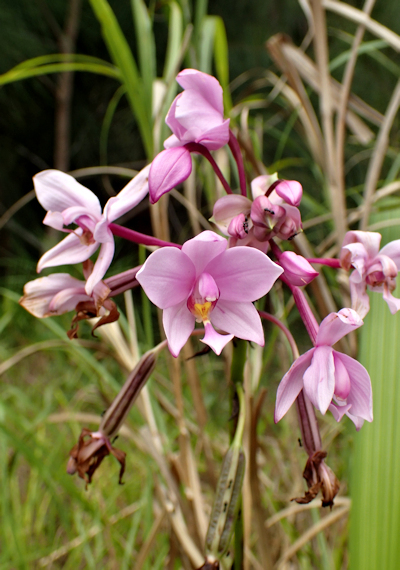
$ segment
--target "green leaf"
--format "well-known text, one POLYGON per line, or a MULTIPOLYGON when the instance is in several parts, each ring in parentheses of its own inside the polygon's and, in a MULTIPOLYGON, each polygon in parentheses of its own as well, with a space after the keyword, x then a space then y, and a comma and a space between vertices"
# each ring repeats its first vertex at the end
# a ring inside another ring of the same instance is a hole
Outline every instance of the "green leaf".
MULTIPOLYGON (((398 345, 400 334, 400 313, 392 315, 380 294, 373 292, 370 295, 370 313, 364 318, 365 324, 361 331, 359 360, 367 369, 371 377, 373 389, 373 407, 374 419, 371 424, 364 424, 360 432, 354 435, 354 453, 352 458, 351 485, 352 510, 350 520, 350 560, 352 570, 374 570, 378 568, 393 570, 397 569, 400 556, 400 486, 398 480, 400 469, 400 424, 399 420, 400 398, 399 372, 400 368, 400 353, 398 345)), ((384 244, 398 237, 398 228, 393 228, 382 230, 384 244)), ((374 217, 373 221, 400 217, 399 209, 374 217)), ((399 296, 399 288, 395 296, 399 296)))
POLYGON ((152 110, 152 97, 153 83, 156 77, 156 55, 155 41, 152 28, 152 23, 146 6, 143 0, 131 0, 132 9, 134 17, 134 22, 136 34, 137 50, 138 48, 140 70, 142 78, 144 91, 146 96, 146 101, 148 105, 148 111, 151 116, 152 110))
POLYGON ((146 92, 134 58, 127 41, 111 8, 107 0, 89 0, 92 8, 101 26, 103 36, 111 57, 115 64, 120 69, 122 76, 122 80, 125 85, 129 102, 136 118, 148 158, 153 158, 153 148, 152 125, 151 111, 146 100, 146 92))

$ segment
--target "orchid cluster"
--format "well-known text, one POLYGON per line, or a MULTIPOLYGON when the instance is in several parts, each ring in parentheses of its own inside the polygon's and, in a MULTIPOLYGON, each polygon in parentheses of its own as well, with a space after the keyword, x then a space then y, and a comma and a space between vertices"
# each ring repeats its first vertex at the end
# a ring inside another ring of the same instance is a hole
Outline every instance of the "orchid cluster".
MULTIPOLYGON (((302 232, 301 213, 302 186, 298 181, 281 179, 275 174, 261 174, 248 183, 239 143, 224 114, 222 88, 214 77, 192 69, 178 73, 177 80, 183 90, 174 100, 165 120, 173 134, 164 142, 164 149, 115 196, 110 198, 102 211, 98 198, 68 174, 54 170, 42 171, 33 178, 37 199, 47 212, 43 223, 68 235, 42 256, 36 269, 39 273, 46 268, 83 263, 83 281, 64 273, 54 273, 27 283, 20 304, 38 318, 76 311, 71 337, 76 336, 77 320, 99 316, 98 326, 118 318, 114 297, 124 291, 140 285, 152 303, 162 310, 162 320, 169 350, 176 358, 199 324, 203 335, 202 342, 218 356, 235 338, 264 346, 263 319, 277 320, 254 304, 264 298, 279 279, 290 290, 313 346, 301 356, 293 350, 295 360, 278 387, 274 421, 279 422, 296 401, 305 448, 309 456, 308 468, 309 500, 322 489, 323 504, 331 505, 338 488, 337 480, 324 462, 325 454, 317 437, 308 442, 306 424, 317 430, 314 409, 324 414, 329 410, 338 422, 346 415, 359 430, 364 422, 373 420, 371 380, 366 369, 352 357, 332 347, 346 335, 362 326, 369 309, 368 289, 382 293, 392 314, 400 309, 400 301, 392 296, 400 266, 400 239, 379 249, 381 236, 372 232, 351 231, 347 233, 338 259, 307 259, 293 251, 296 235, 302 232), (192 171, 192 154, 202 155, 209 162, 227 194, 217 200, 210 215, 215 231, 203 231, 182 244, 170 243, 126 228, 114 222, 149 197, 150 209, 164 195, 187 179, 192 171), (351 306, 329 314, 318 324, 301 288, 312 282, 319 275, 314 265, 325 265, 350 271, 351 306), (153 251, 142 266, 105 278, 114 256, 114 236, 151 247, 153 251), (236 164, 240 189, 236 193, 225 178, 211 153, 227 146, 236 164), (90 259, 99 250, 95 262, 90 259)), ((90 461, 82 436, 80 451, 76 447, 72 455, 73 471, 92 476, 94 468, 111 449, 104 451, 101 459, 90 461), (80 453, 85 459, 79 464, 80 453)), ((281 323, 282 328, 293 346, 289 330, 281 323)))

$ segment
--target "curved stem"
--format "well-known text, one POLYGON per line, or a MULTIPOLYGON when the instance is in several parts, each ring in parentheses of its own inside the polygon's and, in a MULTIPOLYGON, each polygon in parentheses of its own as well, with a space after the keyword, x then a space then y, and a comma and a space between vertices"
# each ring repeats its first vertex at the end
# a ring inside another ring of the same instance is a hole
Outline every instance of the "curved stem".
POLYGON ((146 235, 113 223, 110 223, 108 226, 112 233, 115 235, 138 244, 163 247, 167 246, 172 247, 181 248, 181 245, 170 242, 165 241, 151 236, 146 235))
POLYGON ((209 151, 206 147, 198 143, 191 142, 184 146, 191 152, 196 152, 204 156, 210 163, 214 171, 219 179, 225 190, 229 194, 233 194, 233 192, 227 181, 223 175, 217 164, 209 151))
POLYGON ((329 258, 306 258, 309 263, 311 263, 323 265, 338 269, 342 267, 339 259, 329 258))
POLYGON ((299 356, 299 351, 296 343, 291 333, 287 327, 276 317, 269 313, 262 311, 258 311, 259 315, 263 318, 275 324, 282 330, 286 337, 289 343, 292 352, 293 360, 296 360, 299 356))
POLYGON ((237 139, 230 129, 230 136, 228 144, 237 165, 240 185, 242 195, 246 197, 247 196, 246 179, 243 158, 241 152, 239 143, 237 139))

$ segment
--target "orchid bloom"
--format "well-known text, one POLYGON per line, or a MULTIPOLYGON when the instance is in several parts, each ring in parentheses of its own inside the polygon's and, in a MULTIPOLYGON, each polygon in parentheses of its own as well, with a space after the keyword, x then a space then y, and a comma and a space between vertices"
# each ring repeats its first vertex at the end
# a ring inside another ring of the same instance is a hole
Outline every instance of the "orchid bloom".
POLYGON ((364 420, 372 422, 372 391, 370 378, 365 368, 355 360, 349 356, 335 350, 331 347, 348 333, 360 327, 364 323, 357 312, 351 309, 345 308, 336 313, 329 314, 321 323, 316 338, 315 347, 308 351, 297 359, 283 378, 278 388, 275 413, 275 422, 279 421, 286 413, 295 400, 302 389, 314 405, 323 415, 329 409, 338 422, 346 414, 354 423, 357 429, 361 428, 364 420))
MULTIPOLYGON (((78 303, 87 301, 91 299, 87 294, 85 290, 85 282, 77 279, 66 273, 59 273, 36 279, 25 284, 24 289, 24 294, 19 303, 29 312, 36 317, 41 318, 55 315, 59 315, 74 310, 78 303)), ((101 282, 95 286, 95 292, 106 298, 111 290, 101 282)))
POLYGON ((192 69, 185 69, 178 74, 176 80, 184 90, 174 100, 166 118, 166 123, 174 133, 164 142, 165 150, 156 156, 152 164, 149 177, 150 199, 153 204, 165 193, 188 178, 192 169, 192 165, 190 151, 184 146, 189 143, 197 143, 209 150, 216 150, 228 143, 230 134, 229 129, 229 119, 224 120, 223 97, 223 91, 217 79, 205 73, 192 69))
POLYGON ((63 172, 55 170, 44 170, 33 177, 36 195, 39 202, 47 212, 43 223, 51 227, 70 234, 57 245, 45 253, 38 262, 37 270, 39 274, 44 268, 62 265, 79 263, 89 259, 94 252, 100 247, 100 251, 92 272, 88 277, 85 288, 86 294, 90 295, 97 283, 101 281, 111 263, 114 253, 114 239, 109 224, 136 206, 146 195, 148 191, 148 173, 151 166, 147 166, 121 190, 118 195, 109 199, 102 213, 99 200, 91 191, 79 183, 71 176, 63 172), (72 223, 77 225, 77 229, 65 229, 72 223))
POLYGON ((276 236, 282 239, 292 239, 301 229, 301 217, 298 208, 302 195, 302 186, 295 180, 278 180, 276 175, 262 175, 253 180, 251 184, 253 201, 241 195, 227 195, 218 199, 214 206, 212 220, 224 234, 232 237, 230 245, 250 245, 266 251, 267 246, 261 245, 276 236), (270 186, 274 186, 272 192, 267 196, 270 186))
POLYGON ((383 297, 389 307, 390 313, 395 314, 400 308, 400 300, 393 297, 392 292, 396 286, 396 277, 400 269, 400 239, 391 242, 379 250, 381 238, 381 234, 374 232, 348 231, 343 242, 340 256, 341 266, 347 270, 354 266, 354 270, 349 278, 352 306, 363 319, 369 310, 369 299, 366 289, 383 293, 383 297))
POLYGON ((220 354, 225 345, 235 336, 239 338, 251 341, 263 346, 264 340, 261 320, 252 302, 265 295, 282 272, 281 268, 258 250, 241 247, 227 249, 227 240, 211 231, 205 231, 184 243, 181 250, 171 247, 164 247, 151 254, 137 275, 137 279, 152 302, 163 310, 163 324, 171 353, 176 357, 188 339, 194 328, 196 321, 204 324, 205 336, 201 341, 210 346, 216 354, 220 354), (214 326, 229 334, 221 335, 214 330, 214 326))

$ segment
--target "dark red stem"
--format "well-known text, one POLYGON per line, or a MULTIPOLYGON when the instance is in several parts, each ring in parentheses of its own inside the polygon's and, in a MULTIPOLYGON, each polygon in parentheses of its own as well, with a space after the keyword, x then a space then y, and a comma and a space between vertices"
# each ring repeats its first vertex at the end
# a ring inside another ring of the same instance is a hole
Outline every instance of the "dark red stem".
POLYGON ((113 223, 110 223, 108 226, 111 231, 114 235, 118 236, 138 244, 164 247, 168 246, 173 247, 180 248, 183 246, 171 242, 167 242, 151 236, 146 235, 113 223))
POLYGON ((232 194, 233 192, 214 159, 208 149, 204 146, 198 143, 192 142, 185 145, 189 152, 195 152, 200 154, 204 156, 210 163, 219 179, 225 190, 228 194, 232 194))
POLYGON ((231 150, 233 156, 237 165, 241 192, 243 196, 247 196, 246 179, 243 159, 239 143, 237 139, 230 129, 230 136, 228 144, 231 150))

